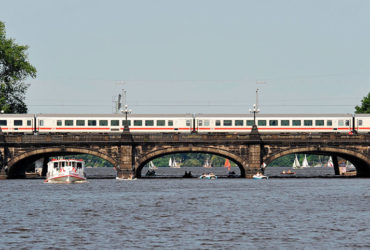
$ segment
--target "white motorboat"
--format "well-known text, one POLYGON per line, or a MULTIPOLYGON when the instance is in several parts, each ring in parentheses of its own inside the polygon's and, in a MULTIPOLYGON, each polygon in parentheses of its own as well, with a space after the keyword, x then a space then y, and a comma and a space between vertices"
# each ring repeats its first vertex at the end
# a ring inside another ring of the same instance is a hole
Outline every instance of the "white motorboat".
POLYGON ((251 178, 256 179, 268 179, 268 176, 266 176, 260 173, 258 173, 252 176, 254 177, 251 178))
POLYGON ((86 182, 86 176, 84 171, 85 169, 85 164, 83 160, 71 159, 53 159, 48 162, 48 168, 47 177, 45 182, 50 183, 77 183, 86 182))

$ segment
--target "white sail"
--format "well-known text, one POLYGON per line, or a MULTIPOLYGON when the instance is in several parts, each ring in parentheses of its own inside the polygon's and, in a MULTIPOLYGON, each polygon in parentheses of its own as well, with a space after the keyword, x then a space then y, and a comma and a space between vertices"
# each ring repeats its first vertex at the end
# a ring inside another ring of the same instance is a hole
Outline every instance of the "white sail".
POLYGON ((169 167, 172 167, 172 158, 170 158, 169 161, 169 167))
POLYGON ((327 167, 333 167, 334 166, 333 163, 332 158, 330 155, 328 162, 327 163, 327 167))
POLYGON ((293 169, 297 169, 300 168, 300 164, 298 159, 297 156, 298 155, 295 155, 295 159, 293 163, 293 169))
POLYGON ((152 170, 158 169, 151 160, 149 163, 149 169, 152 170))
POLYGON ((209 159, 207 158, 203 166, 205 168, 210 168, 213 166, 209 163, 209 159))
POLYGON ((171 157, 169 161, 169 166, 172 168, 180 168, 180 165, 176 162, 175 158, 172 159, 171 157))
POLYGON ((310 167, 308 163, 306 155, 305 155, 304 159, 302 163, 302 168, 309 168, 310 167))

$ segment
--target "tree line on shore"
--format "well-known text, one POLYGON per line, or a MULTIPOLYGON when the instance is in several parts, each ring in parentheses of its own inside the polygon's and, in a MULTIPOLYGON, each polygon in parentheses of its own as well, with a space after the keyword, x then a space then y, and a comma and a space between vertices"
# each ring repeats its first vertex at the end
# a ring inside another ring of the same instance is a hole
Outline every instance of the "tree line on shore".
MULTIPOLYGON (((216 155, 200 153, 179 153, 177 154, 173 154, 160 157, 153 160, 153 164, 158 167, 169 167, 169 162, 170 158, 175 159, 177 163, 179 163, 181 167, 203 167, 207 160, 213 167, 224 167, 226 159, 223 157, 216 155)), ((93 155, 80 155, 68 156, 68 158, 83 159, 85 162, 86 166, 97 167, 114 167, 111 163, 93 155)), ((295 154, 291 154, 279 158, 270 163, 268 167, 291 167, 295 158, 295 154)), ((315 165, 319 163, 326 164, 330 156, 307 155, 307 159, 310 165, 315 165)), ((297 158, 301 163, 303 161, 305 154, 297 154, 297 158)), ((230 161, 232 168, 237 166, 234 162, 230 161)))

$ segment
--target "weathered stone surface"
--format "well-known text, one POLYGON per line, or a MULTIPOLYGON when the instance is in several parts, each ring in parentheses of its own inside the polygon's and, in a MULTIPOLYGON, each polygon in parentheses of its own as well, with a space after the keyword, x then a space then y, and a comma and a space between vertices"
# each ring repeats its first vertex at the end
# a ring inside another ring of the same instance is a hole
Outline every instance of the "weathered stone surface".
POLYGON ((370 135, 315 134, 237 134, 233 133, 227 134, 222 133, 204 134, 134 134, 127 133, 108 135, 95 134, 63 135, 4 135, 0 143, 0 153, 3 166, 8 166, 7 175, 12 178, 24 176, 24 166, 26 162, 33 161, 40 158, 58 155, 79 154, 89 154, 97 156, 110 162, 116 167, 118 177, 127 177, 133 174, 139 177, 142 167, 151 160, 167 154, 186 152, 200 152, 214 154, 228 158, 237 164, 240 168, 242 177, 250 178, 254 174, 260 170, 262 162, 268 164, 275 159, 288 154, 301 153, 330 155, 347 159, 355 165, 359 176, 370 176, 370 135))

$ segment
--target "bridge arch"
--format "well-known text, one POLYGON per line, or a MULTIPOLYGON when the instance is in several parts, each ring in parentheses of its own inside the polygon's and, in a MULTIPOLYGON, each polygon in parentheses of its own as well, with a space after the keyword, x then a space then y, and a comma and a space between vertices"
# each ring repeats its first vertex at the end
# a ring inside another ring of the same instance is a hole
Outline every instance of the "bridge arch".
POLYGON ((23 163, 39 159, 39 158, 55 156, 56 155, 65 155, 84 154, 88 154, 96 156, 101 158, 109 162, 114 165, 116 165, 116 161, 112 158, 100 152, 86 148, 70 147, 60 148, 62 147, 50 147, 46 148, 40 148, 33 150, 25 152, 19 155, 17 155, 8 162, 8 177, 11 178, 24 175, 25 170, 21 163, 23 163))
POLYGON ((293 148, 285 150, 265 156, 263 160, 267 165, 276 159, 290 154, 306 154, 327 155, 331 155, 338 156, 342 158, 351 162, 356 168, 357 172, 357 176, 363 176, 370 177, 370 159, 366 156, 356 151, 348 149, 333 147, 318 147, 312 146, 310 147, 303 147, 293 148))
POLYGON ((237 164, 240 169, 240 177, 245 177, 245 170, 243 166, 244 161, 241 157, 230 152, 222 149, 210 147, 205 147, 183 146, 178 147, 171 147, 158 149, 150 151, 143 156, 141 156, 135 164, 135 174, 137 177, 141 177, 141 171, 144 166, 151 161, 156 158, 167 155, 171 154, 182 153, 199 153, 212 154, 220 156, 228 159, 232 161, 237 164))

